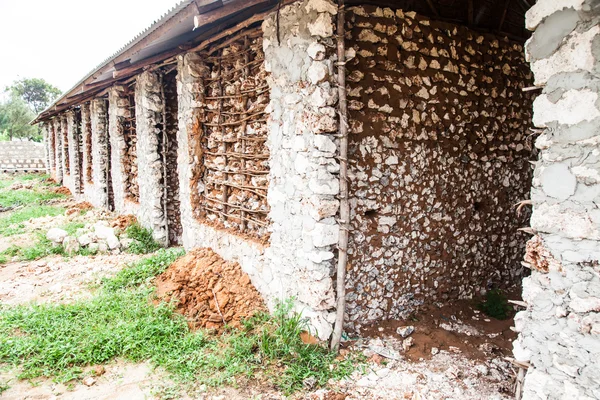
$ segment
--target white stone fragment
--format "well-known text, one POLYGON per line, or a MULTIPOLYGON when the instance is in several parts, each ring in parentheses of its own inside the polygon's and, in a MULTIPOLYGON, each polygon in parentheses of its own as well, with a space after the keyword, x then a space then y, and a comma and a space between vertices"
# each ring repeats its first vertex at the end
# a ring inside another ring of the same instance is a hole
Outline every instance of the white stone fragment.
POLYGON ((324 247, 338 243, 339 235, 339 226, 320 223, 316 223, 312 233, 313 243, 315 247, 324 247))
POLYGON ((577 182, 576 176, 572 174, 567 165, 563 164, 552 164, 551 166, 545 167, 540 177, 543 189, 546 194, 560 200, 566 200, 575 193, 577 182))
POLYGON ((314 139, 314 143, 316 148, 320 151, 322 152, 335 153, 335 152, 337 148, 335 144, 330 138, 325 135, 316 135, 314 139))
POLYGON ((533 31, 545 18, 558 11, 568 8, 573 8, 576 10, 580 10, 585 0, 540 0, 525 13, 526 20, 526 28, 533 31))
POLYGON ((309 31, 312 36, 317 36, 325 38, 333 36, 333 22, 331 14, 327 13, 321 13, 314 22, 309 23, 307 26, 309 31))
POLYGON ((64 239, 68 236, 68 234, 65 230, 58 228, 51 228, 47 233, 46 238, 51 241, 55 243, 62 243, 64 239))
POLYGON ((316 11, 320 13, 326 12, 334 15, 337 14, 337 7, 332 1, 328 0, 308 0, 305 6, 305 9, 307 12, 316 11))
POLYGON ((308 80, 313 84, 318 84, 326 80, 328 76, 329 71, 327 65, 322 62, 314 61, 310 66, 307 72, 308 80))
POLYGON ((325 57, 326 49, 324 45, 320 43, 316 42, 312 42, 307 49, 307 51, 308 55, 314 60, 320 61, 324 59, 325 57))
POLYGON ((538 127, 546 127, 551 122, 555 121, 561 124, 573 125, 583 121, 590 121, 596 118, 600 117, 600 110, 594 105, 598 98, 598 93, 588 89, 580 90, 571 89, 565 92, 561 98, 555 103, 551 102, 547 95, 543 94, 536 98, 533 106, 534 110, 533 123, 538 127))

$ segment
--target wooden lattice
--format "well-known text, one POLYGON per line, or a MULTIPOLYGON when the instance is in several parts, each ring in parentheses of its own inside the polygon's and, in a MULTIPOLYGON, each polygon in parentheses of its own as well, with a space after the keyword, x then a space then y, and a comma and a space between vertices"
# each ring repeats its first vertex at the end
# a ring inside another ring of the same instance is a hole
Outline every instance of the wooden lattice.
POLYGON ((200 203, 194 207, 199 219, 257 238, 265 239, 268 213, 267 193, 269 166, 269 152, 266 145, 267 131, 265 109, 269 102, 269 93, 264 66, 261 31, 250 30, 234 39, 230 39, 207 50, 203 56, 211 75, 204 80, 204 108, 199 129, 202 136, 201 149, 203 158, 202 175, 203 190, 198 190, 200 203))

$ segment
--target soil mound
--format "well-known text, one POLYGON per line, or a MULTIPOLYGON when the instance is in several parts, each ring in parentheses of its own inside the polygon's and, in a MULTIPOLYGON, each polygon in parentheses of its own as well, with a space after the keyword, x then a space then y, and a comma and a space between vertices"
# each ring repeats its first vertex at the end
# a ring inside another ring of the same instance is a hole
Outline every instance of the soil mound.
POLYGON ((94 208, 92 204, 86 201, 82 202, 80 202, 73 205, 68 208, 65 214, 68 215, 75 214, 79 212, 89 210, 93 208, 94 208))
POLYGON ((71 195, 71 191, 66 187, 65 186, 61 186, 61 187, 56 188, 52 190, 54 193, 66 195, 71 195))
POLYGON ((110 226, 113 228, 123 231, 128 227, 136 222, 137 220, 135 216, 130 214, 126 214, 128 215, 120 215, 113 220, 111 221, 110 226))
POLYGON ((194 249, 177 260, 162 274, 156 280, 158 296, 162 299, 168 301, 177 300, 177 310, 186 316, 191 329, 205 328, 219 330, 224 326, 224 322, 233 327, 239 327, 242 319, 250 317, 258 311, 266 309, 260 295, 251 283, 249 276, 241 270, 240 264, 225 261, 209 248, 194 249))

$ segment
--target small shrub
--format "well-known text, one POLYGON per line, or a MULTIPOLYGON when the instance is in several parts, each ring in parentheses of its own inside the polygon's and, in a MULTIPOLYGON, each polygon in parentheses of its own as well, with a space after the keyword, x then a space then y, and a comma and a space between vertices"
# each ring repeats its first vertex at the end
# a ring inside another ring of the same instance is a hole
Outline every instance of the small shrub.
POLYGON ((151 230, 143 227, 137 222, 127 227, 125 231, 128 237, 135 241, 128 247, 128 252, 135 254, 145 254, 153 252, 159 249, 161 247, 153 238, 151 230))
POLYGON ((510 316, 511 308, 508 302, 506 297, 502 291, 498 289, 494 289, 487 292, 486 295, 485 300, 479 304, 479 309, 489 316, 497 319, 502 320, 506 319, 510 316))

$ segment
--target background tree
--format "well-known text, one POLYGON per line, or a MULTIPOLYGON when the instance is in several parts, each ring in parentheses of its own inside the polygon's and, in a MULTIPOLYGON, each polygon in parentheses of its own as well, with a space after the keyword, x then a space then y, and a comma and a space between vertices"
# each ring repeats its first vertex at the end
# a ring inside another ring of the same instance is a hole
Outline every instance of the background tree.
POLYGON ((61 94, 61 91, 43 79, 35 78, 25 78, 14 82, 6 90, 16 95, 26 102, 36 115, 45 109, 54 100, 61 94))
POLYGON ((41 141, 42 137, 40 131, 35 127, 28 123, 36 116, 25 102, 19 97, 14 94, 0 104, 0 137, 10 140, 14 138, 23 138, 36 141, 41 141))

